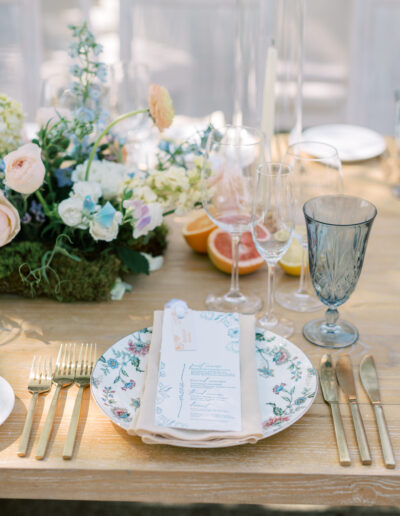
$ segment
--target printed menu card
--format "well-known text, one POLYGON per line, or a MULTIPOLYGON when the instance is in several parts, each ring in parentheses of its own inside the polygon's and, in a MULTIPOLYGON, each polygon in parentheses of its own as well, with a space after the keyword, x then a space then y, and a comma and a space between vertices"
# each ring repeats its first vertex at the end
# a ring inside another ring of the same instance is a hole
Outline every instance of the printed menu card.
POLYGON ((240 339, 239 315, 219 312, 186 310, 184 314, 172 307, 164 310, 159 372, 156 400, 155 417, 156 425, 197 430, 241 431, 241 399, 239 343, 240 339))

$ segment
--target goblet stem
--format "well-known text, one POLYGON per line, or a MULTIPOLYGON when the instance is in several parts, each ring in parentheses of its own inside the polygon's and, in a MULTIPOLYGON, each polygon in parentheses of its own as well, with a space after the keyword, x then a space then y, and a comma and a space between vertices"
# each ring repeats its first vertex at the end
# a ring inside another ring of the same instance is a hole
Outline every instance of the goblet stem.
POLYGON ((229 298, 236 297, 241 297, 239 289, 239 252, 240 238, 241 238, 240 234, 232 234, 232 264, 231 283, 230 290, 228 294, 229 298))
POLYGON ((296 293, 300 295, 312 295, 310 284, 310 277, 309 270, 307 265, 308 249, 307 247, 302 246, 302 253, 301 270, 300 277, 299 286, 296 293))
POLYGON ((327 330, 331 332, 335 331, 337 324, 336 324, 339 317, 339 313, 337 309, 334 307, 330 307, 326 310, 325 315, 325 317, 327 330))

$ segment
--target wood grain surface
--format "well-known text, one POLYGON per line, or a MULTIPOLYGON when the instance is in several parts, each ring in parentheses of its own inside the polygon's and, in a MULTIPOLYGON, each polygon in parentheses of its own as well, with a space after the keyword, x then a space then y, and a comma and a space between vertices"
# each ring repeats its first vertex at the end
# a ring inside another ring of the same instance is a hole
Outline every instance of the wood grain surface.
MULTIPOLYGON (((195 502, 354 505, 400 505, 400 202, 390 194, 390 185, 396 173, 393 154, 369 162, 344 166, 345 191, 368 199, 376 204, 378 211, 369 242, 362 274, 355 292, 341 310, 341 314, 356 325, 360 332, 360 340, 349 351, 356 367, 365 353, 373 353, 377 364, 387 419, 398 464, 395 470, 384 469, 373 410, 357 377, 360 405, 373 457, 372 466, 361 466, 348 406, 342 397, 341 409, 353 464, 346 468, 339 466, 329 409, 319 394, 312 408, 301 420, 285 431, 254 445, 215 450, 178 449, 173 447, 144 445, 138 438, 131 437, 108 420, 85 391, 77 444, 72 461, 63 461, 62 453, 77 387, 63 390, 46 457, 42 462, 34 459, 34 451, 51 399, 48 395, 41 398, 35 414, 32 437, 27 457, 18 458, 17 449, 30 397, 25 385, 34 353, 55 357, 60 342, 96 341, 101 353, 124 335, 151 324, 153 309, 159 309, 172 297, 185 299, 193 309, 203 309, 205 296, 211 291, 228 289, 229 278, 215 269, 206 257, 195 254, 186 245, 181 236, 181 220, 170 217, 171 232, 164 267, 150 276, 132 277, 133 290, 123 301, 94 304, 61 304, 46 299, 29 300, 8 296, 0 298, 0 315, 12 331, 0 333, 0 374, 10 382, 16 394, 15 408, 8 420, 0 428, 0 498, 90 499, 159 502, 195 502)), ((278 308, 283 314, 296 322, 296 332, 292 339, 317 366, 324 350, 307 343, 301 335, 302 325, 317 314, 301 314, 278 308)), ((266 295, 266 267, 240 280, 243 291, 266 295)), ((277 283, 297 281, 280 272, 277 283)))

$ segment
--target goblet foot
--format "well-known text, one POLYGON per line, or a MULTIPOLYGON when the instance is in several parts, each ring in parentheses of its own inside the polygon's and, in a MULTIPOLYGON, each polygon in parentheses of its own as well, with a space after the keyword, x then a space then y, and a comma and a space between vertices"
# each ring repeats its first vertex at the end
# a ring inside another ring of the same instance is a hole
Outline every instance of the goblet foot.
POLYGON ((282 337, 287 338, 291 336, 294 332, 294 323, 286 318, 277 317, 275 314, 272 318, 265 315, 257 320, 256 326, 262 329, 268 330, 282 337))
POLYGON ((290 283, 284 285, 277 290, 275 294, 275 299, 278 304, 287 309, 300 312, 311 312, 323 309, 323 305, 313 293, 299 292, 298 288, 290 283))
POLYGON ((337 349, 347 347, 355 343, 359 336, 358 330, 350 323, 343 320, 339 320, 334 324, 328 325, 325 318, 321 318, 310 321, 303 326, 303 336, 310 342, 321 347, 337 349))
POLYGON ((262 306, 262 302, 261 298, 255 295, 246 296, 241 293, 233 293, 229 292, 221 295, 212 294, 208 295, 205 301, 207 309, 216 311, 229 312, 235 312, 243 314, 254 314, 261 310, 262 306))

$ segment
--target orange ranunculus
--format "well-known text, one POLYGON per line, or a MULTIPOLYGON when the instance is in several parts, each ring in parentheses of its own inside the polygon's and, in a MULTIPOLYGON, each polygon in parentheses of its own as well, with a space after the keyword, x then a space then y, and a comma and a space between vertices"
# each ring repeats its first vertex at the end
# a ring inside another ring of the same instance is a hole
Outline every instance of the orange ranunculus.
POLYGON ((172 124, 174 116, 174 110, 172 100, 166 88, 156 84, 152 84, 149 89, 149 108, 151 116, 153 119, 155 124, 161 132, 172 124))

